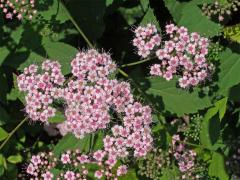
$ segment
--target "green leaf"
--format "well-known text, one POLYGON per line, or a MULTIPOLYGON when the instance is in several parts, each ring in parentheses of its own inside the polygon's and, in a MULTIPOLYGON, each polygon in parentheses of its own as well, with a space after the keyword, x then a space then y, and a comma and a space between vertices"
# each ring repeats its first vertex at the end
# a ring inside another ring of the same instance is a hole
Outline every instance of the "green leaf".
POLYGON ((163 174, 160 179, 163 180, 175 180, 178 176, 179 178, 179 171, 177 167, 175 166, 172 168, 163 168, 162 172, 163 174))
POLYGON ((8 134, 1 126, 0 129, 0 141, 1 141, 5 140, 8 136, 8 134))
POLYGON ((219 179, 220 180, 228 180, 229 178, 229 177, 226 171, 225 167, 225 163, 223 155, 219 153, 215 152, 213 152, 213 154, 210 166, 209 165, 209 170, 208 174, 211 176, 218 177, 219 179))
POLYGON ((57 42, 52 42, 46 39, 43 43, 45 44, 43 45, 46 51, 48 56, 50 59, 59 61, 59 62, 62 66, 62 70, 63 74, 69 74, 71 71, 71 65, 70 63, 76 55, 76 54, 78 51, 78 50, 70 45, 66 44, 67 43, 57 42))
POLYGON ((9 162, 13 164, 16 164, 22 162, 22 160, 23 160, 21 155, 17 154, 19 155, 13 155, 8 157, 7 160, 9 162))
POLYGON ((10 52, 6 47, 0 47, 0 65, 1 65, 7 56, 10 52))
POLYGON ((210 108, 205 115, 201 124, 200 139, 201 144, 202 144, 208 147, 209 148, 214 148, 213 146, 217 141, 220 134, 220 123, 226 111, 226 107, 228 98, 223 98, 215 103, 214 106, 215 107, 210 108), (219 114, 218 116, 216 115, 219 114))
POLYGON ((54 117, 49 118, 48 122, 53 123, 59 123, 65 121, 65 117, 63 113, 59 111, 57 111, 54 117))
POLYGON ((114 1, 115 0, 106 0, 106 6, 110 6, 114 1))
POLYGON ((224 116, 226 111, 228 98, 226 98, 228 97, 224 98, 216 102, 215 105, 219 112, 219 116, 220 122, 224 116))
POLYGON ((166 111, 170 111, 172 113, 177 114, 177 116, 181 116, 185 114, 192 113, 194 113, 201 109, 207 108, 207 107, 211 106, 210 98, 206 97, 203 98, 199 97, 199 95, 200 89, 195 88, 193 92, 189 92, 185 90, 176 87, 177 81, 175 80, 167 81, 162 78, 158 77, 153 77, 151 78, 141 79, 137 79, 135 80, 139 81, 142 86, 144 92, 145 91, 150 96, 154 104, 160 108, 161 109, 166 111))
POLYGON ((88 152, 89 148, 90 139, 90 135, 85 135, 83 139, 78 139, 72 134, 67 134, 62 138, 54 148, 53 151, 56 156, 60 156, 61 154, 62 153, 68 150, 80 149, 82 153, 83 152, 88 152))
POLYGON ((206 16, 202 15, 202 12, 199 6, 202 2, 198 0, 193 0, 189 2, 180 2, 176 0, 164 0, 166 6, 170 12, 175 22, 180 26, 184 26, 188 28, 190 32, 197 32, 205 36, 209 36, 211 37, 217 35, 221 33, 221 26, 207 18, 206 16))
POLYGON ((217 75, 219 76, 218 79, 219 79, 218 84, 219 90, 219 94, 227 96, 230 94, 230 91, 232 87, 240 83, 239 68, 240 70, 240 55, 236 53, 234 53, 229 49, 227 48, 226 50, 221 53, 220 54, 220 73, 217 75))
POLYGON ((160 27, 157 19, 154 14, 153 9, 149 7, 148 10, 144 16, 140 24, 141 25, 145 25, 149 23, 151 23, 155 24, 158 30, 160 30, 160 27))

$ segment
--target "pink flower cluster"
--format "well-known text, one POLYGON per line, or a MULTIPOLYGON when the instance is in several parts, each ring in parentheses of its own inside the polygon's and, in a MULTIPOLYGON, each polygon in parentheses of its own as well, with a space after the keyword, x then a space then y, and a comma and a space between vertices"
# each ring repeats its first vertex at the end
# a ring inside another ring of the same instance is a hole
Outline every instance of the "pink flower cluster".
POLYGON ((90 155, 81 154, 79 149, 74 150, 69 150, 61 154, 59 158, 55 157, 52 152, 46 153, 43 152, 37 155, 32 155, 30 162, 26 168, 26 173, 32 177, 38 178, 40 177, 46 180, 58 179, 57 180, 63 179, 67 180, 86 179, 90 176, 91 171, 93 171, 94 177, 100 180, 102 177, 106 177, 106 179, 118 179, 118 177, 126 174, 128 169, 126 165, 118 165, 113 170, 113 166, 109 166, 105 161, 104 163, 105 154, 103 151, 99 150, 95 152, 90 155), (54 175, 51 171, 51 169, 61 167, 62 167, 59 173, 54 175), (90 165, 97 167, 92 170, 87 169, 86 164, 89 166, 90 165))
MULTIPOLYGON (((146 59, 150 54, 150 49, 151 51, 153 46, 156 50, 154 51, 156 55, 160 62, 151 66, 150 74, 156 76, 162 77, 168 81, 173 79, 174 75, 180 76, 179 81, 179 85, 183 88, 187 88, 196 86, 200 83, 204 82, 211 72, 213 68, 213 65, 207 62, 206 56, 208 53, 208 47, 209 43, 207 38, 201 37, 197 32, 189 33, 185 27, 178 27, 173 24, 168 24, 170 25, 166 25, 166 32, 169 38, 169 40, 163 42, 161 47, 157 49, 155 47, 160 44, 160 41, 149 48, 148 43, 141 39, 141 33, 146 32, 143 30, 150 28, 155 30, 151 31, 157 34, 155 25, 149 25, 145 28, 140 26, 135 31, 136 37, 133 42, 134 46, 137 46, 139 50, 138 54, 146 59), (145 52, 139 47, 145 47, 143 48, 149 50, 145 52)), ((149 39, 155 38, 156 36, 161 39, 159 35, 156 35, 152 33, 146 33, 149 35, 148 38, 149 39)))
POLYGON ((0 10, 1 8, 4 14, 5 14, 5 18, 8 19, 12 19, 15 17, 20 20, 23 19, 23 16, 27 16, 27 18, 31 20, 33 17, 37 12, 34 8, 35 8, 35 0, 0 0, 0 10))
POLYGON ((157 30, 156 26, 148 23, 146 27, 141 26, 137 27, 134 31, 135 33, 135 37, 133 40, 133 44, 136 48, 137 46, 138 55, 144 58, 145 58, 150 55, 151 51, 156 47, 160 45, 161 41, 161 37, 160 36, 157 32, 157 30))
POLYGON ((25 109, 31 120, 36 121, 47 122, 49 118, 54 117, 57 109, 52 106, 54 99, 59 98, 60 91, 59 86, 62 86, 65 80, 64 76, 61 72, 61 66, 58 62, 54 61, 46 60, 42 65, 41 69, 43 72, 42 74, 38 73, 38 65, 31 65, 27 68, 24 69, 24 73, 17 77, 18 84, 19 90, 27 93, 25 98, 26 102, 26 106, 25 109))
POLYGON ((184 173, 190 171, 194 168, 194 162, 196 157, 196 153, 192 150, 187 149, 184 144, 178 142, 180 141, 180 135, 175 135, 172 137, 172 141, 174 154, 173 154, 175 158, 177 161, 179 168, 180 171, 184 173))
MULTIPOLYGON (((59 108, 64 108, 64 114, 67 120, 57 126, 63 135, 69 132, 74 134, 78 138, 83 138, 85 134, 92 133, 100 129, 107 129, 109 125, 114 123, 110 133, 104 137, 103 142, 104 146, 102 150, 99 150, 93 153, 92 157, 86 155, 80 156, 79 161, 85 162, 86 159, 94 159, 98 162, 108 166, 110 169, 115 166, 118 160, 129 156, 140 157, 145 156, 152 148, 152 144, 153 140, 151 134, 150 125, 152 121, 150 106, 143 106, 141 103, 134 101, 133 96, 131 93, 130 84, 118 81, 109 77, 116 69, 116 66, 109 55, 105 53, 100 53, 93 49, 83 52, 79 52, 71 63, 73 76, 70 80, 66 80, 61 72, 59 63, 47 60, 42 65, 42 72, 38 74, 38 66, 32 65, 25 69, 23 74, 18 76, 18 85, 20 90, 27 93, 26 100, 26 111, 31 119, 35 121, 48 122, 48 119, 55 115, 60 101, 61 105, 59 108)), ((61 159, 63 164, 67 164, 72 162, 68 154, 64 154, 61 159)), ((121 166, 117 171, 117 175, 124 174, 127 170, 125 166, 121 166)), ((98 170, 94 175, 99 178, 103 172, 98 170)), ((51 176, 49 173, 45 176, 51 176)), ((33 166, 30 163, 30 168, 33 166)))

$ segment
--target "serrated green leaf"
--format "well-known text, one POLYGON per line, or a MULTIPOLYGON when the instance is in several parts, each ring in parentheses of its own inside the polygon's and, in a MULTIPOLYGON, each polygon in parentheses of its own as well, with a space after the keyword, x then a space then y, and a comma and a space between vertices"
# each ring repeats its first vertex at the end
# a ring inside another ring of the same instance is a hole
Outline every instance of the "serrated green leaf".
POLYGON ((13 155, 8 157, 7 160, 9 162, 13 164, 16 164, 22 162, 22 160, 23 160, 21 155, 17 154, 19 155, 13 155))
POLYGON ((49 118, 48 122, 53 123, 57 123, 64 122, 65 121, 65 117, 63 113, 59 111, 57 111, 54 117, 49 118))
POLYGON ((197 32, 205 36, 209 36, 211 37, 217 35, 221 33, 221 26, 216 23, 212 21, 202 14, 202 12, 198 4, 202 2, 198 0, 193 0, 189 2, 180 2, 176 0, 164 0, 165 4, 165 5, 168 9, 173 17, 174 21, 180 26, 184 26, 188 28, 190 32, 197 32))
POLYGON ((0 129, 0 141, 1 141, 5 140, 8 136, 8 134, 1 126, 0 129))
POLYGON ((61 154, 62 153, 68 150, 72 150, 77 149, 81 150, 81 152, 88 152, 89 148, 90 139, 90 135, 85 135, 83 139, 78 139, 72 134, 67 134, 62 138, 54 148, 53 151, 56 156, 60 156, 61 154))
POLYGON ((229 177, 226 171, 225 167, 225 163, 223 155, 217 152, 213 152, 212 158, 209 168, 209 172, 207 173, 211 176, 218 177, 219 179, 220 180, 228 180, 229 178, 229 177))
POLYGON ((153 77, 151 78, 140 79, 136 79, 142 86, 143 91, 144 91, 150 96, 152 96, 151 100, 152 99, 154 104, 159 106, 162 110, 169 111, 174 114, 177 114, 177 116, 181 116, 188 113, 194 113, 201 109, 207 108, 207 107, 211 106, 211 103, 209 98, 208 97, 204 97, 204 98, 199 97, 199 92, 200 90, 196 88, 193 92, 189 92, 176 87, 177 81, 175 80, 167 81, 162 78, 158 77, 153 77))
POLYGON ((25 97, 24 93, 19 90, 18 88, 17 81, 17 77, 14 73, 13 76, 13 88, 12 88, 10 93, 8 94, 7 95, 7 99, 10 100, 14 100, 19 99, 23 104, 25 101, 25 97))

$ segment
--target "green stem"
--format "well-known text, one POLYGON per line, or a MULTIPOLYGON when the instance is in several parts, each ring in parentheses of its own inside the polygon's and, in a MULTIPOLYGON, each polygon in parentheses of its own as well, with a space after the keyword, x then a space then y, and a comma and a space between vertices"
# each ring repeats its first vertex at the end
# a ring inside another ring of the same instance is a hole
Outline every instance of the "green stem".
POLYGON ((153 60, 155 58, 149 58, 142 60, 131 63, 128 64, 124 64, 120 66, 122 68, 124 67, 128 67, 140 64, 153 60))
POLYGON ((188 142, 184 141, 177 141, 183 144, 185 144, 191 146, 197 147, 202 149, 206 149, 210 151, 215 151, 213 150, 208 148, 202 145, 200 145, 188 142))
POLYGON ((65 11, 66 11, 71 21, 75 27, 81 35, 86 42, 90 48, 94 48, 93 44, 90 42, 83 32, 80 27, 74 19, 70 13, 65 5, 63 0, 61 0, 61 2, 65 11))
POLYGON ((8 136, 1 145, 0 147, 0 151, 1 150, 13 135, 27 120, 27 118, 25 118, 11 131, 8 135, 8 136))

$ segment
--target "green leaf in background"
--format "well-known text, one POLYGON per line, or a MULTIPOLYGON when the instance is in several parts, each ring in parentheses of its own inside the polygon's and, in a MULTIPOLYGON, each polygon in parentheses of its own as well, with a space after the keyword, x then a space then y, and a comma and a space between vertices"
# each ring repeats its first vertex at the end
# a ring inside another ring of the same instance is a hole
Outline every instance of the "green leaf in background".
POLYGON ((0 141, 1 141, 5 140, 8 136, 8 134, 1 126, 0 129, 0 141))
POLYGON ((148 95, 152 96, 153 102, 153 103, 166 111, 169 111, 174 114, 177 114, 177 116, 181 116, 188 113, 194 113, 201 109, 207 108, 207 107, 211 106, 210 98, 206 97, 202 97, 204 98, 199 97, 199 89, 195 88, 194 92, 189 92, 176 87, 177 82, 176 80, 166 81, 165 79, 158 77, 150 77, 152 78, 141 79, 137 79, 137 81, 141 84, 143 89, 148 95))
POLYGON ((160 30, 160 27, 157 19, 154 14, 153 9, 149 7, 140 24, 141 25, 145 25, 149 23, 155 24, 158 30, 160 30))
POLYGON ((190 32, 197 32, 205 36, 209 36, 211 37, 217 35, 221 33, 221 26, 216 23, 212 21, 202 14, 202 12, 199 6, 202 2, 198 0, 193 0, 189 2, 173 0, 164 0, 166 6, 170 12, 175 22, 180 26, 184 26, 188 28, 190 32))
POLYGON ((0 175, 1 177, 4 173, 4 168, 1 164, 0 166, 0 175))
POLYGON ((16 164, 22 162, 22 160, 23 160, 21 155, 17 154, 19 155, 13 155, 8 157, 7 160, 9 162, 13 164, 16 164))
POLYGON ((105 0, 86 0, 88 1, 82 0, 83 1, 75 0, 71 0, 71 3, 70 1, 66 1, 66 5, 70 12, 73 17, 81 28, 84 33, 90 40, 90 41, 94 41, 101 37, 102 33, 104 32, 105 26, 103 19, 106 7, 106 3, 105 0))
POLYGON ((223 33, 224 31, 224 37, 230 40, 231 41, 235 42, 240 43, 240 24, 237 24, 233 26, 228 26, 224 28, 223 33))
POLYGON ((106 6, 110 6, 114 1, 115 0, 106 0, 106 6))
POLYGON ((220 73, 218 74, 219 78, 218 84, 219 90, 219 94, 227 96, 230 94, 231 87, 232 87, 240 83, 240 77, 239 73, 240 65, 240 55, 231 51, 231 50, 227 48, 226 50, 220 53, 220 64, 219 69, 220 67, 220 73))
POLYGON ((209 168, 209 172, 207 173, 211 176, 218 177, 219 179, 220 180, 228 180, 229 178, 229 177, 226 171, 225 167, 225 163, 223 155, 217 152, 213 152, 212 158, 209 168))
POLYGON ((65 121, 65 117, 63 113, 59 111, 57 111, 54 117, 49 118, 48 122, 53 123, 57 123, 64 122, 65 121))
POLYGON ((228 98, 223 98, 215 103, 214 106, 215 107, 210 108, 205 115, 201 125, 200 137, 200 141, 201 143, 209 148, 213 148, 212 147, 217 141, 220 134, 220 123, 225 114, 226 110, 227 102, 228 98), (217 115, 218 113, 218 117, 217 115))
POLYGON ((174 167, 170 169, 166 168, 165 168, 162 170, 163 174, 161 177, 161 180, 173 180, 177 179, 177 178, 179 175, 179 171, 177 167, 175 165, 174 167))
POLYGON ((77 49, 72 46, 62 42, 52 42, 48 40, 44 40, 43 43, 44 43, 43 46, 46 51, 49 58, 49 59, 54 60, 56 60, 61 64, 62 68, 62 73, 65 74, 69 74, 71 71, 71 63, 70 63, 76 55, 76 54, 78 51, 77 49))
POLYGON ((90 135, 85 135, 83 139, 78 139, 72 134, 67 134, 62 138, 54 148, 53 151, 56 156, 60 156, 61 154, 62 153, 68 150, 80 149, 82 153, 83 152, 88 152, 89 148, 90 139, 90 135))

